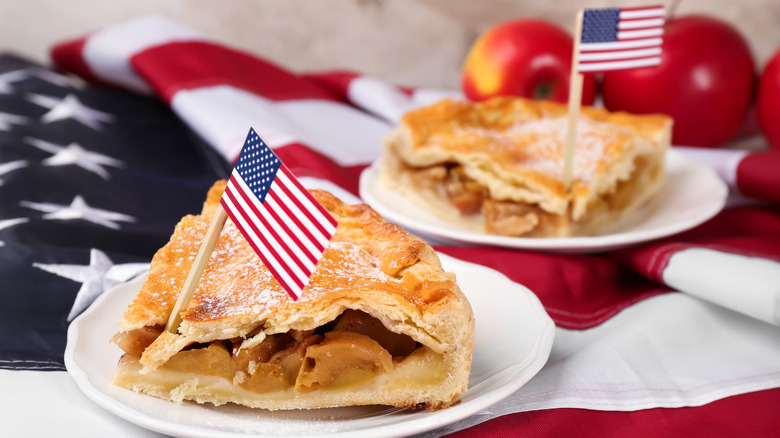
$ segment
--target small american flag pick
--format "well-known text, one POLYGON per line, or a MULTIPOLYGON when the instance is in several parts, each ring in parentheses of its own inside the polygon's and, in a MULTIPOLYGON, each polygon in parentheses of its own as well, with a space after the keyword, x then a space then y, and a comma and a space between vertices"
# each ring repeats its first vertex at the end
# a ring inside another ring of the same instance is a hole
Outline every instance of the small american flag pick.
POLYGON ((599 72, 657 65, 661 63, 661 49, 665 18, 665 10, 663 6, 650 6, 648 7, 591 9, 584 10, 577 69, 579 73, 588 72, 599 72))
POLYGON ((308 282, 338 224, 335 220, 299 182, 252 128, 250 130, 221 200, 221 204, 235 224, 264 263, 291 297, 296 301, 308 282))

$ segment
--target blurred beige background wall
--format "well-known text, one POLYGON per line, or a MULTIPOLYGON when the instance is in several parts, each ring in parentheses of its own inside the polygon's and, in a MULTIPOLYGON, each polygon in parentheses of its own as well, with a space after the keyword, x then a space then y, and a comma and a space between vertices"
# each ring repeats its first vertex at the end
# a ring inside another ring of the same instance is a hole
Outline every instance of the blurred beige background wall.
MULTIPOLYGON (((299 71, 345 68, 367 73, 401 85, 458 88, 460 81, 460 67, 472 42, 484 30, 495 24, 512 18, 527 17, 543 18, 557 23, 572 32, 575 10, 584 7, 626 6, 653 3, 648 1, 620 0, 585 1, 561 0, 546 2, 533 0, 226 0, 0 0, 0 50, 10 50, 39 62, 48 63, 48 50, 55 42, 76 37, 100 28, 141 16, 159 14, 183 23, 230 45, 264 57, 292 70, 299 71)), ((780 0, 682 0, 676 14, 705 13, 728 21, 740 30, 751 46, 759 68, 780 45, 780 0)))

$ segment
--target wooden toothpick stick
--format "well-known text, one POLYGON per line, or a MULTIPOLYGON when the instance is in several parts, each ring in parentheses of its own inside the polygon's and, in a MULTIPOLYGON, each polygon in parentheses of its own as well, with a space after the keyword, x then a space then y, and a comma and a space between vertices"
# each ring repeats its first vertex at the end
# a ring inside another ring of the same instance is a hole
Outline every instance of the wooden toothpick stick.
POLYGON ((583 75, 578 72, 579 55, 583 21, 583 12, 581 9, 577 15, 575 27, 574 42, 570 80, 568 122, 566 140, 564 150, 564 158, 562 180, 565 188, 567 192, 571 189, 573 165, 575 149, 577 124, 579 116, 582 97, 583 79, 583 75))
POLYGON ((226 221, 228 216, 221 204, 218 204, 216 212, 214 216, 187 277, 166 325, 166 330, 172 333, 176 333, 181 322, 181 313, 187 308, 215 246, 226 221))

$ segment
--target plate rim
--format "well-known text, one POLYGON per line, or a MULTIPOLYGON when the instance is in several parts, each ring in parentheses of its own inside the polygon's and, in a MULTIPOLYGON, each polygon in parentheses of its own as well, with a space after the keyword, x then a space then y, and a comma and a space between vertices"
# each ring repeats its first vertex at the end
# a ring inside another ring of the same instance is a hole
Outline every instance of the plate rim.
MULTIPOLYGON (((700 210, 696 216, 682 223, 678 222, 645 230, 620 232, 595 236, 584 236, 557 238, 528 238, 494 235, 462 229, 442 229, 433 224, 411 218, 380 202, 374 194, 375 187, 371 184, 380 184, 378 175, 381 157, 373 162, 361 172, 359 180, 359 194, 362 199, 387 220, 397 223, 412 232, 435 238, 445 239, 463 244, 481 244, 509 248, 568 253, 590 253, 617 249, 666 237, 685 231, 699 225, 715 216, 726 206, 729 190, 728 186, 709 166, 690 160, 677 150, 669 149, 666 155, 667 167, 670 163, 686 168, 690 172, 698 172, 710 179, 714 185, 711 190, 718 199, 700 210)), ((412 208, 422 210, 422 207, 407 201, 412 208)), ((378 190, 391 190, 384 187, 378 190)), ((449 224, 455 228, 458 224, 449 224)))
MULTIPOLYGON (((491 268, 439 253, 442 264, 448 272, 470 269, 477 272, 482 271, 495 276, 496 280, 515 286, 513 292, 521 292, 529 311, 537 318, 538 334, 530 345, 528 355, 521 361, 503 369, 503 374, 510 373, 508 383, 481 395, 477 399, 438 411, 421 411, 419 418, 353 430, 322 434, 305 435, 312 438, 317 437, 327 438, 338 437, 343 438, 362 437, 369 432, 376 438, 399 436, 399 425, 405 425, 403 436, 426 432, 458 422, 506 398, 523 386, 539 372, 549 359, 555 334, 555 324, 545 310, 538 297, 527 287, 510 279, 502 273, 491 268)), ((139 289, 146 274, 135 279, 118 285, 97 298, 92 305, 69 325, 64 358, 66 369, 82 392, 100 407, 132 423, 151 431, 185 437, 221 437, 230 438, 251 436, 267 438, 280 438, 294 435, 284 435, 247 433, 194 426, 153 417, 124 403, 101 390, 92 380, 91 376, 79 365, 75 356, 81 339, 80 329, 82 324, 95 317, 104 304, 121 288, 137 283, 139 289)), ((482 384, 498 374, 493 374, 477 384, 482 384)))

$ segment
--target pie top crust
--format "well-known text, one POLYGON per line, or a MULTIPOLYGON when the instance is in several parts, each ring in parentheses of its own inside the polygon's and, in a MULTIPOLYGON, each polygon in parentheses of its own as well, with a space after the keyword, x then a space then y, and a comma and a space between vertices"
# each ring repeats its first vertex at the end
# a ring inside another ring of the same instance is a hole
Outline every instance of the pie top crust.
POLYGON ((578 124, 570 195, 561 180, 567 122, 567 105, 551 102, 508 97, 499 97, 478 103, 448 99, 407 113, 402 118, 399 127, 385 139, 385 148, 393 150, 408 166, 423 167, 444 163, 458 163, 468 177, 488 188, 491 198, 538 205, 546 211, 556 214, 565 214, 570 207, 573 220, 577 220, 585 215, 588 204, 595 198, 614 190, 618 183, 631 177, 636 156, 663 153, 668 145, 672 122, 669 117, 662 115, 635 115, 619 112, 609 112, 602 108, 583 107, 578 124))
MULTIPOLYGON (((243 337, 246 345, 258 344, 267 335, 295 330, 310 330, 332 321, 346 309, 361 310, 380 320, 390 330, 408 335, 437 353, 460 356, 459 365, 469 370, 473 344, 473 318, 470 305, 450 274, 444 272, 435 251, 424 241, 387 222, 366 205, 347 205, 328 192, 315 190, 311 193, 334 216, 339 225, 308 285, 295 302, 288 296, 229 219, 226 224, 176 334, 164 332, 145 350, 140 360, 145 372, 155 369, 187 345, 243 337)), ((154 255, 148 279, 120 321, 120 332, 127 332, 147 326, 162 325, 166 323, 216 209, 225 186, 225 181, 219 181, 210 190, 201 214, 186 216, 177 226, 169 242, 154 255)))

